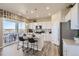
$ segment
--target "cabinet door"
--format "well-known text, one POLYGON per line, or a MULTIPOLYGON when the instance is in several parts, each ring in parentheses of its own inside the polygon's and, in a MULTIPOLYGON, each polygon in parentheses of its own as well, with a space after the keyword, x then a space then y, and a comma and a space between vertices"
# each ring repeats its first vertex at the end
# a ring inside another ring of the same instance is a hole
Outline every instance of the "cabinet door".
POLYGON ((63 47, 63 56, 67 56, 67 52, 65 47, 63 47))
POLYGON ((65 19, 66 21, 71 20, 71 10, 70 10, 65 17, 65 19))
POLYGON ((76 4, 71 10, 71 29, 79 29, 79 22, 78 19, 79 21, 78 15, 79 17, 78 13, 79 9, 78 11, 78 4, 76 4))

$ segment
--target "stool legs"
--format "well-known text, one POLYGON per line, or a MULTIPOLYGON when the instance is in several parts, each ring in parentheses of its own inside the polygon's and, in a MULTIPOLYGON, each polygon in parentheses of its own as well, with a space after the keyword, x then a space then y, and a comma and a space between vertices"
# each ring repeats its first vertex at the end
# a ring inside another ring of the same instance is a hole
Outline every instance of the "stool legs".
POLYGON ((24 53, 24 40, 22 43, 23 44, 22 47, 24 53))

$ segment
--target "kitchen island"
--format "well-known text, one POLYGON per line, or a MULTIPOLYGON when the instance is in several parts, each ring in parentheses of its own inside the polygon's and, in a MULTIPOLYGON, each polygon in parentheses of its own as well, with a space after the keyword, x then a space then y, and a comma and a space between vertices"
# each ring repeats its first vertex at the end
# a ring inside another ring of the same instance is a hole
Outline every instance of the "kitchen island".
POLYGON ((76 44, 75 40, 71 39, 63 39, 63 55, 66 56, 79 56, 79 44, 76 44))

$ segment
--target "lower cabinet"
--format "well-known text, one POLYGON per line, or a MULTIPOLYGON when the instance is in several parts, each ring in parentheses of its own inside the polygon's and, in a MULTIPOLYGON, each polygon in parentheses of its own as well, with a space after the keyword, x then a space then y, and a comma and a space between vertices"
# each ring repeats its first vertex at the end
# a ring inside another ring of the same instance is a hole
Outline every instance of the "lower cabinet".
POLYGON ((79 45, 65 45, 67 44, 63 45, 63 55, 66 56, 79 56, 79 45))

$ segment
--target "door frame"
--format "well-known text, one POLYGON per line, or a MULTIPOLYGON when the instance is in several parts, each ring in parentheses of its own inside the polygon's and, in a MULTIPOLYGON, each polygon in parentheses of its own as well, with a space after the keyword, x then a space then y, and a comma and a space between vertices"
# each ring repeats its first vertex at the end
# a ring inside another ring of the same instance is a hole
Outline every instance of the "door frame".
POLYGON ((59 44, 60 42, 59 47, 59 55, 62 56, 63 56, 63 44, 62 33, 62 22, 60 22, 60 40, 59 44))

